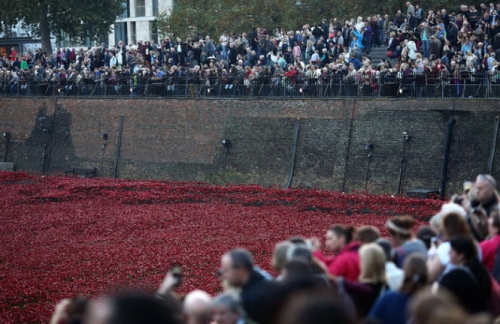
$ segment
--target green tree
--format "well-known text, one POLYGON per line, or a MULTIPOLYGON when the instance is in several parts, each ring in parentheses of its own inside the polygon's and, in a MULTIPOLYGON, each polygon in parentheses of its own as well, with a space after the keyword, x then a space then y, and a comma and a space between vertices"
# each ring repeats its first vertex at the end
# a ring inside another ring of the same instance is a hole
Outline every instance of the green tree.
POLYGON ((298 12, 296 6, 288 0, 269 0, 267 1, 249 0, 242 2, 237 2, 230 0, 185 0, 179 2, 171 12, 160 13, 157 18, 159 33, 164 35, 168 34, 182 37, 183 38, 187 36, 209 35, 215 38, 221 35, 223 31, 233 32, 238 33, 251 31, 252 27, 260 26, 272 29, 276 27, 290 28, 294 28, 298 27, 298 12))
POLYGON ((19 22, 31 27, 42 40, 42 48, 49 53, 53 52, 50 39, 52 33, 59 41, 62 37, 62 33, 72 41, 80 43, 88 38, 96 40, 109 34, 112 25, 118 16, 123 10, 120 0, 35 0, 31 1, 17 0, 0 0, 0 18, 3 30, 10 30, 11 27, 19 22))
MULTIPOLYGON (((299 29, 305 24, 319 24, 323 19, 338 18, 342 20, 353 18, 360 16, 365 19, 369 16, 380 14, 388 14, 392 19, 399 8, 406 14, 406 0, 387 0, 383 1, 363 0, 348 1, 316 0, 270 0, 266 1, 258 0, 235 1, 229 0, 180 0, 172 11, 159 14, 157 18, 159 33, 165 35, 169 34, 183 38, 187 36, 209 35, 216 38, 224 31, 240 33, 250 31, 253 26, 265 27, 272 30, 276 27, 281 27, 286 30, 299 29)), ((454 0, 418 0, 425 13, 430 9, 436 10, 444 8, 451 10, 449 12, 458 10, 459 4, 454 0)), ((409 0, 413 3, 417 2, 409 0)))

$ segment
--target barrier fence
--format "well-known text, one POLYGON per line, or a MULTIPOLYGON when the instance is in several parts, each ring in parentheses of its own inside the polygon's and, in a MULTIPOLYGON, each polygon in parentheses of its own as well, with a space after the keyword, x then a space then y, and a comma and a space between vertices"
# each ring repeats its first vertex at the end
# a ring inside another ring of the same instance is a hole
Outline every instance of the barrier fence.
POLYGON ((342 76, 331 76, 314 79, 279 77, 260 78, 253 80, 242 80, 230 82, 223 78, 195 79, 180 78, 173 81, 169 79, 122 78, 116 81, 110 80, 103 80, 83 79, 79 83, 69 80, 55 82, 41 82, 21 80, 17 83, 0 83, 0 96, 35 96, 120 97, 209 97, 223 98, 242 97, 326 98, 400 97, 413 98, 475 98, 500 99, 500 73, 493 74, 450 76, 445 77, 422 75, 407 75, 389 74, 371 77, 362 74, 349 78, 342 76))

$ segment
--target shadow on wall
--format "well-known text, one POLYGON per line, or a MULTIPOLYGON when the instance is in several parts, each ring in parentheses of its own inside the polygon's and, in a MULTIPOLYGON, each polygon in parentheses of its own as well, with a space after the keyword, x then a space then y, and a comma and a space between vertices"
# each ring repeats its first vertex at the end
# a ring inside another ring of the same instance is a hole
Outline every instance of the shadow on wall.
POLYGON ((30 135, 26 141, 24 147, 23 169, 45 173, 60 173, 72 169, 71 161, 76 161, 75 149, 72 141, 71 134, 72 118, 71 114, 59 105, 56 107, 54 115, 49 114, 47 106, 44 103, 39 109, 33 128, 30 135))

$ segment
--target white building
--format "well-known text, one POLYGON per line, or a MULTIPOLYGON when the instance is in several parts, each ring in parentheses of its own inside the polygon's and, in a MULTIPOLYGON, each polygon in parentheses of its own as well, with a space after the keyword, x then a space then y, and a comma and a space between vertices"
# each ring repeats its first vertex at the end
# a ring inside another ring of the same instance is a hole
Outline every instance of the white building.
POLYGON ((121 40, 127 45, 133 42, 154 40, 158 44, 158 34, 155 22, 155 17, 162 12, 168 12, 173 8, 174 0, 123 0, 122 5, 124 10, 113 26, 111 34, 109 36, 108 44, 112 46, 117 44, 121 40))

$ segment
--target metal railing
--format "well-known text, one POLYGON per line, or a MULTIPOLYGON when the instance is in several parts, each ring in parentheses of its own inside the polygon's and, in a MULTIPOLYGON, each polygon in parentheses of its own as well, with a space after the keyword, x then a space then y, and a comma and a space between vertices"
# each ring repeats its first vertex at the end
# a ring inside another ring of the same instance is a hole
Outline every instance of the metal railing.
POLYGON ((105 80, 97 81, 90 79, 85 80, 77 84, 73 81, 53 82, 20 81, 16 84, 10 83, 0 83, 0 96, 63 96, 86 97, 172 97, 194 98, 198 97, 213 98, 273 98, 277 97, 288 98, 371 98, 375 97, 386 98, 473 98, 500 99, 500 74, 496 75, 487 74, 480 75, 464 74, 459 77, 450 76, 442 77, 434 75, 410 75, 386 74, 375 77, 359 74, 350 78, 338 75, 334 75, 317 79, 279 77, 259 78, 251 81, 242 79, 228 83, 223 78, 199 79, 178 79, 174 81, 166 79, 152 80, 123 79, 116 81, 105 80))

